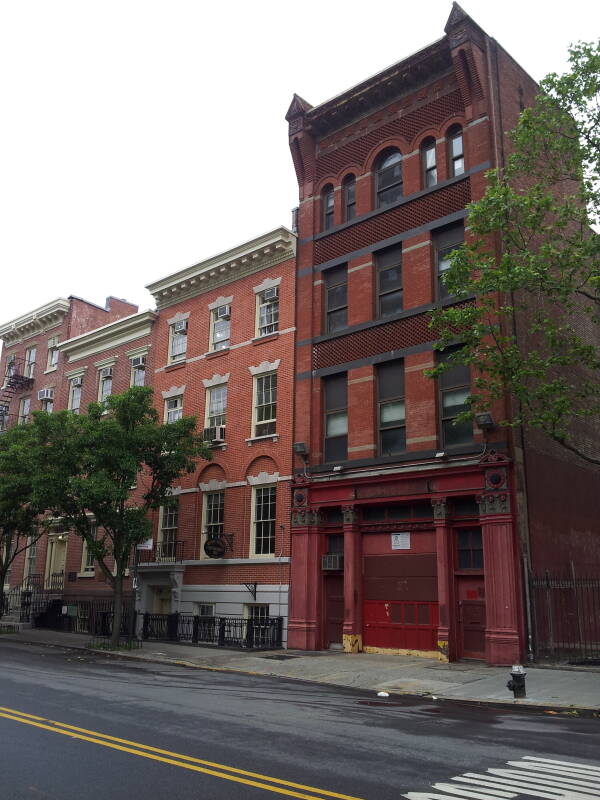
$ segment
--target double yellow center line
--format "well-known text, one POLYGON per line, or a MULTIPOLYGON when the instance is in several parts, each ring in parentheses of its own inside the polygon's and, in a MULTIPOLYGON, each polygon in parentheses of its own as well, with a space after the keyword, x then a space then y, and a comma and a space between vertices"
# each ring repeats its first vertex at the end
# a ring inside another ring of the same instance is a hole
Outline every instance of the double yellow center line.
POLYGON ((336 798, 340 800, 362 800, 359 798, 268 776, 150 746, 37 716, 0 706, 0 717, 62 735, 116 750, 218 778, 280 794, 305 800, 323 800, 323 798, 336 798))

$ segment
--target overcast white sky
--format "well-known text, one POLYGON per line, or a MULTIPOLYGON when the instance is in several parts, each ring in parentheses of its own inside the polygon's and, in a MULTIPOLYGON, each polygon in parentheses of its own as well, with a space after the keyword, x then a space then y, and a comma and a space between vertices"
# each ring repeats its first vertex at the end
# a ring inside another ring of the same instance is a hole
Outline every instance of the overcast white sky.
MULTIPOLYGON (((410 3, 397 0, 208 1, 199 0, 0 0, 0 99, 3 119, 0 129, 0 324, 57 297, 76 294, 99 304, 111 293, 148 308, 153 302, 143 285, 290 221, 290 209, 296 204, 297 188, 287 143, 286 112, 294 91, 315 105, 440 37, 451 8, 450 0, 410 3)), ((463 7, 537 79, 550 71, 564 69, 568 43, 596 36, 600 29, 600 4, 587 0, 559 2, 464 0, 463 7)))

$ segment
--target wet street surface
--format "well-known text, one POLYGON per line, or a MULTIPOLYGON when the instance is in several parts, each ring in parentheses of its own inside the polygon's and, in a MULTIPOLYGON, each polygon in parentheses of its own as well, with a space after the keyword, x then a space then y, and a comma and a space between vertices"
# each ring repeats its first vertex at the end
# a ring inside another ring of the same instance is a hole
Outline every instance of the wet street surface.
POLYGON ((281 679, 144 663, 59 648, 20 644, 0 639, 0 800, 94 798, 162 800, 288 797, 389 800, 410 794, 410 798, 484 798, 546 797, 550 800, 582 800, 600 796, 600 719, 585 719, 562 714, 442 704, 428 698, 394 696, 382 701, 374 693, 281 679))

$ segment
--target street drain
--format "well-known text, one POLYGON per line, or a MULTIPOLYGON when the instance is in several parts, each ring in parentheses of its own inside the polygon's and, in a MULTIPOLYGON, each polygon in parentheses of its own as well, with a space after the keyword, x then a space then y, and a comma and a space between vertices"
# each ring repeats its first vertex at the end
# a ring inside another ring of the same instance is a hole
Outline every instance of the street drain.
POLYGON ((299 657, 294 655, 286 655, 280 654, 282 655, 276 654, 278 655, 273 655, 261 656, 263 659, 268 660, 266 659, 273 660, 282 661, 295 659, 299 657))

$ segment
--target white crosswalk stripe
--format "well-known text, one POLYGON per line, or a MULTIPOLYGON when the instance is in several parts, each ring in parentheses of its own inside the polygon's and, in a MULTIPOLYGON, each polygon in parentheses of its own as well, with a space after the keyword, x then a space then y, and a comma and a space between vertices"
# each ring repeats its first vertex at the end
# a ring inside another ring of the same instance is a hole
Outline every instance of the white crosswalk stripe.
POLYGON ((489 768, 483 773, 466 772, 447 781, 433 784, 430 792, 409 792, 403 795, 408 800, 456 800, 461 797, 465 800, 511 800, 522 797, 546 800, 598 800, 600 796, 600 766, 528 756, 506 762, 506 768, 489 768))

